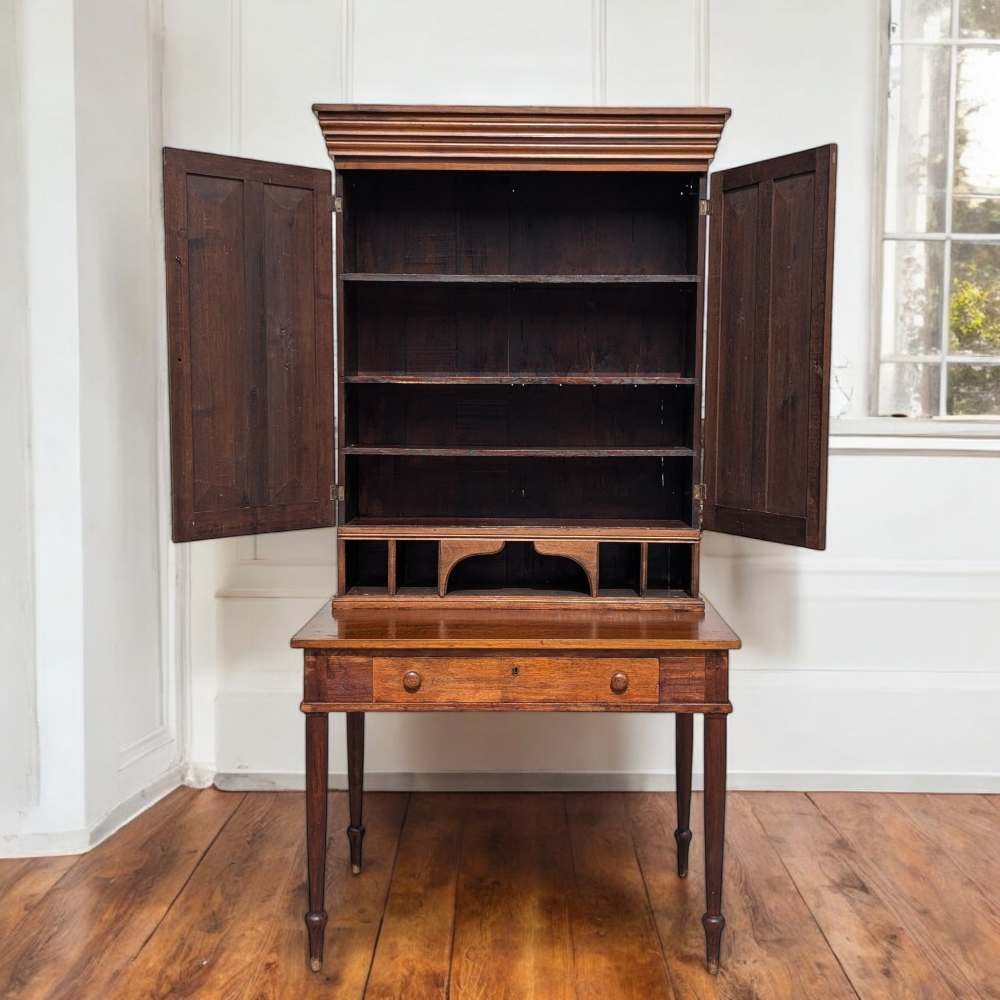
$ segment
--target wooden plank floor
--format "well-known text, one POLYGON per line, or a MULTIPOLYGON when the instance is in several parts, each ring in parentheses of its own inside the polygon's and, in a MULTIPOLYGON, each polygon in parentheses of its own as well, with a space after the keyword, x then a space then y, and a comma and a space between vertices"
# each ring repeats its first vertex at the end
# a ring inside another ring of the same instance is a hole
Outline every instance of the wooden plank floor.
POLYGON ((709 978, 703 966, 700 798, 695 795, 690 877, 679 881, 674 873, 674 797, 662 794, 368 794, 366 800, 365 871, 353 878, 347 859, 345 795, 332 793, 326 967, 318 976, 309 972, 305 956, 303 798, 294 792, 241 794, 180 789, 83 857, 0 861, 0 998, 224 997, 462 998, 466 1000, 669 998, 1000 998, 1000 798, 987 796, 761 793, 729 793, 724 911, 727 917, 721 975, 709 978))

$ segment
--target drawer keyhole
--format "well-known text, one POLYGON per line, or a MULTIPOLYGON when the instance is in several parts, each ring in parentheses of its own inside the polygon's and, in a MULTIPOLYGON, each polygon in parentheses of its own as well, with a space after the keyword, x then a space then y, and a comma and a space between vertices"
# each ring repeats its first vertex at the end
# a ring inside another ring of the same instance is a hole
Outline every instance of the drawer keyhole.
POLYGON ((511 667, 511 676, 515 677, 519 676, 520 670, 519 666, 515 665, 511 667))

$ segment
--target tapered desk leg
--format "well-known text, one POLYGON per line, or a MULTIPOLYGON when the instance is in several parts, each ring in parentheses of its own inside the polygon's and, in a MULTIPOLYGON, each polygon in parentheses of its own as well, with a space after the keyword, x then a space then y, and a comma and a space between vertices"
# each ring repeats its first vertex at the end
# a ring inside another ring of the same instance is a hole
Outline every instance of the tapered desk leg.
POLYGON ((726 736, 727 716, 723 714, 706 714, 704 718, 704 747, 705 769, 704 814, 706 899, 706 912, 702 918, 706 939, 706 960, 708 971, 713 974, 718 973, 722 933, 725 926, 722 906, 726 782, 726 736))
POLYGON ((349 841, 352 872, 356 875, 360 873, 362 865, 362 846, 365 830, 362 820, 365 716, 363 712, 346 712, 349 801, 349 825, 347 829, 347 836, 349 841))
POLYGON ((328 715, 324 713, 306 713, 306 810, 308 909, 305 920, 308 932, 310 965, 313 971, 319 971, 322 965, 327 914, 324 907, 326 866, 328 779, 328 715))
POLYGON ((689 846, 691 842, 690 817, 693 734, 693 715, 680 713, 675 715, 675 762, 676 786, 677 827, 674 834, 677 847, 677 869, 679 877, 686 878, 688 871, 689 846))

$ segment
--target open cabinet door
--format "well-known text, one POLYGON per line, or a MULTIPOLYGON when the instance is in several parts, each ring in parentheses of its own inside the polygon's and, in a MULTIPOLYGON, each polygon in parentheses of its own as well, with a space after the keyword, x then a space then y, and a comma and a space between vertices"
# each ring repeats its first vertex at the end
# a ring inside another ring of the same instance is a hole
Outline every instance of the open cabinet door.
POLYGON ((333 523, 334 384, 332 326, 331 176, 330 171, 164 148, 164 214, 169 356, 173 540, 183 541, 327 526, 333 523))
POLYGON ((718 172, 711 178, 705 434, 705 502, 702 525, 705 529, 818 549, 825 548, 827 463, 830 379, 830 346, 836 147, 829 145, 718 172))

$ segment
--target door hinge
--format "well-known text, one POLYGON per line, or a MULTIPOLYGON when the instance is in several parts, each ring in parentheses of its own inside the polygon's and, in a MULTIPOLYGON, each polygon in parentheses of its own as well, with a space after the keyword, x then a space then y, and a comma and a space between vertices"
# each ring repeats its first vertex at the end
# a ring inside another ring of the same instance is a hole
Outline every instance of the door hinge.
POLYGON ((693 497, 698 525, 700 526, 705 503, 706 491, 705 484, 700 483, 693 486, 693 497))
POLYGON ((710 216, 710 203, 709 199, 701 198, 699 200, 699 216, 710 216))
POLYGON ((341 196, 331 196, 330 201, 330 211, 334 213, 342 212, 343 208, 343 200, 341 196))
POLYGON ((343 501, 345 498, 345 490, 342 485, 332 484, 330 488, 330 501, 343 501))

